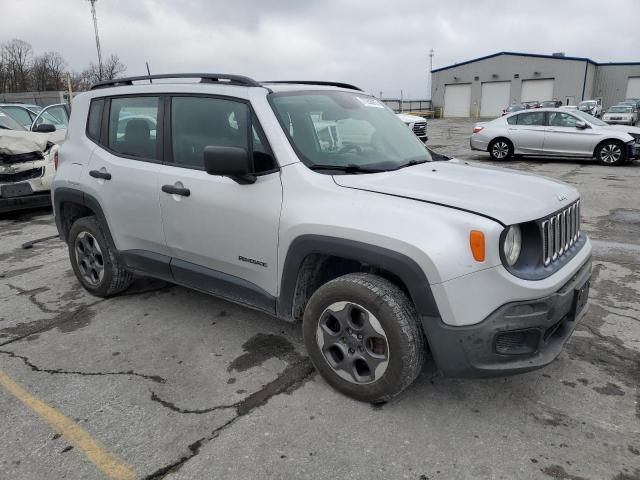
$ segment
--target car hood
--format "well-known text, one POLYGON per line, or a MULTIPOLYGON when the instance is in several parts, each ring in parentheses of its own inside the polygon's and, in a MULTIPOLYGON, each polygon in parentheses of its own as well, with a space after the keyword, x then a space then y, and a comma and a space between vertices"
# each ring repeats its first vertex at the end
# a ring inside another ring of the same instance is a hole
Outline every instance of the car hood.
POLYGON ((621 131, 627 133, 640 134, 640 127, 621 125, 609 125, 600 127, 608 130, 612 130, 621 131))
POLYGON ((355 175, 335 175, 334 180, 339 186, 413 199, 468 211, 497 220, 503 224, 509 225, 541 218, 561 209, 579 198, 577 190, 567 184, 551 179, 519 172, 454 160, 445 162, 427 163, 383 173, 355 175))
POLYGON ((426 122, 426 120, 422 117, 417 116, 413 115, 403 114, 396 114, 397 117, 405 123, 426 122))

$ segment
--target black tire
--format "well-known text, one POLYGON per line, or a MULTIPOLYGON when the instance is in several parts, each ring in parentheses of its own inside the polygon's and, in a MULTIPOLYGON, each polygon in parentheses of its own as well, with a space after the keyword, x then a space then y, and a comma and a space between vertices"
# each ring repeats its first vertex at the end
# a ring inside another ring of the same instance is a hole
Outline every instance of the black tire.
POLYGON ((492 160, 497 161, 503 161, 512 159, 514 155, 514 148, 512 142, 507 139, 503 138, 498 138, 491 141, 488 147, 488 151, 492 160))
POLYGON ((622 142, 615 140, 606 140, 597 147, 595 157, 601 164, 607 166, 616 166, 623 165, 627 160, 627 152, 625 146, 622 142))
POLYGON ((407 388, 421 372, 425 354, 425 340, 412 302, 402 290, 386 279, 368 273, 351 273, 327 282, 312 295, 306 307, 303 319, 303 336, 308 353, 315 367, 329 384, 337 390, 357 400, 374 403, 387 401, 407 388), (378 338, 373 338, 367 334, 367 328, 340 328, 333 343, 322 340, 324 347, 320 345, 323 327, 334 320, 332 314, 336 312, 328 308, 346 302, 342 313, 347 319, 347 325, 353 327, 354 313, 367 322, 376 320, 384 333, 378 338), (359 366, 365 363, 365 357, 370 360, 377 354, 379 358, 386 356, 386 362, 381 362, 378 367, 385 366, 380 375, 370 371, 370 378, 366 381, 356 379, 362 372, 359 366), (351 373, 331 365, 336 360, 332 349, 340 349, 343 343, 344 364, 351 373), (386 340, 386 353, 382 345, 386 340))
POLYGON ((73 223, 68 236, 68 247, 71 264, 77 278, 85 289, 92 294, 99 297, 109 297, 117 294, 127 289, 131 284, 134 278, 132 273, 128 271, 107 240, 102 228, 94 216, 80 218, 73 223))

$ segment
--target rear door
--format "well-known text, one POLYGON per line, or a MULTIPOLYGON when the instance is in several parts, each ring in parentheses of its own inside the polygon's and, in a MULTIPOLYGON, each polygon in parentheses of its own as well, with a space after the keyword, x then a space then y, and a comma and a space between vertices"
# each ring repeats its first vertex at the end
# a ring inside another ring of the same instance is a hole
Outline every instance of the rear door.
MULTIPOLYGON (((141 256, 167 255, 167 248, 164 239, 160 216, 157 169, 161 162, 162 133, 159 124, 161 96, 120 96, 105 100, 104 108, 90 108, 90 112, 103 112, 99 139, 91 139, 99 145, 93 152, 81 183, 86 186, 87 192, 98 200, 104 213, 112 236, 118 250, 141 256)), ((87 134, 91 137, 95 122, 90 117, 87 134)), ((92 101, 99 102, 100 98, 92 101)))
POLYGON ((567 112, 548 112, 548 125, 545 130, 544 147, 543 147, 545 154, 575 156, 592 156, 599 135, 591 128, 582 129, 576 128, 576 123, 582 121, 579 117, 567 112))
POLYGON ((545 136, 545 113, 541 111, 532 111, 530 112, 525 112, 509 117, 507 120, 509 135, 514 144, 516 153, 536 154, 542 154, 545 136))
POLYGON ((167 100, 168 121, 165 125, 171 136, 165 144, 166 160, 164 165, 160 166, 158 190, 166 241, 172 255, 171 270, 176 281, 189 286, 269 311, 275 311, 278 229, 282 198, 282 187, 278 168, 261 128, 247 101, 228 97, 198 96, 176 96, 167 100), (208 146, 229 146, 245 148, 252 155, 257 181, 252 184, 240 184, 230 178, 210 175, 204 171, 204 149, 208 146), (188 189, 188 196, 160 191, 163 186, 188 189))

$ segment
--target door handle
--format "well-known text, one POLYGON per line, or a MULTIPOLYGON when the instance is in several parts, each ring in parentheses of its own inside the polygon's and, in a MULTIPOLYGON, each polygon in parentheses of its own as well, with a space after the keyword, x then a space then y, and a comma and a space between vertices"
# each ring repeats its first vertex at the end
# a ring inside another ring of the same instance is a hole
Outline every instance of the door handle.
POLYGON ((174 195, 178 195, 186 197, 190 196, 190 190, 187 188, 181 187, 177 187, 173 185, 162 185, 161 190, 165 193, 174 195))
POLYGON ((91 170, 90 172, 89 170, 89 175, 94 178, 106 180, 111 180, 112 177, 110 173, 96 170, 91 170))

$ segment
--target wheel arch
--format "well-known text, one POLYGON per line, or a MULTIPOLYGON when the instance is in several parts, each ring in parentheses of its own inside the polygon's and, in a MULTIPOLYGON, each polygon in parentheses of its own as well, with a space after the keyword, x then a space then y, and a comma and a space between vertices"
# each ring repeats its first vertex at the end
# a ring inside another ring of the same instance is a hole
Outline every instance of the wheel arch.
POLYGON ((96 217, 99 224, 103 226, 105 235, 111 246, 116 248, 102 208, 97 199, 91 195, 74 188, 61 187, 53 190, 53 206, 56 224, 61 239, 66 242, 69 232, 74 221, 79 218, 92 215, 96 217))
POLYGON ((421 267, 410 257, 387 248, 347 239, 318 235, 304 235, 295 239, 289 246, 281 273, 280 292, 277 302, 277 316, 290 321, 296 321, 301 319, 308 299, 321 285, 339 276, 360 271, 375 273, 395 283, 409 295, 419 315, 440 318, 439 312, 427 278, 421 267))

